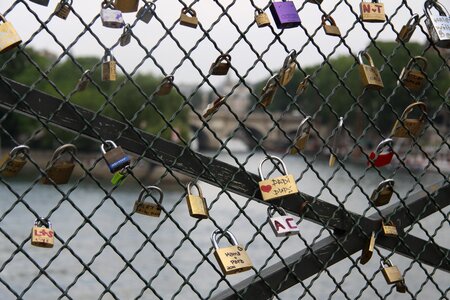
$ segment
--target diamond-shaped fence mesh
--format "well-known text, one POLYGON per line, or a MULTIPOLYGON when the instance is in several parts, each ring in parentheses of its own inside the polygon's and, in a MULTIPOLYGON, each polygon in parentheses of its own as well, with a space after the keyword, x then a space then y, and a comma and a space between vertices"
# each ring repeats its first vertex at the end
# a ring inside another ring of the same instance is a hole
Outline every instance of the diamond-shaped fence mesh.
POLYGON ((13 25, 23 42, 0 55, 0 135, 2 152, 0 186, 0 299, 7 299, 342 299, 448 299, 450 287, 449 237, 450 170, 449 35, 450 19, 436 1, 385 1, 383 13, 380 1, 255 1, 181 0, 138 1, 70 1, 20 0, 0 2, 4 20, 0 25, 0 46, 2 51, 15 37, 9 26, 13 25), (219 249, 232 246, 220 232, 231 231, 240 245, 222 257, 223 265, 237 267, 246 250, 253 266, 244 272, 225 276, 216 257, 211 235, 217 229, 219 249), (440 14, 441 43, 430 34, 430 20, 440 14), (123 22, 115 14, 110 21, 119 28, 106 27, 104 22, 115 7, 133 12, 123 14, 123 22), (411 41, 401 40, 403 26, 409 24, 414 29, 411 41), (400 273, 392 274, 380 264, 390 260, 400 273), (55 148, 72 143, 76 148, 54 154, 55 148), (206 210, 195 215, 194 209, 204 207, 198 192, 206 199, 206 210), (114 156, 110 140, 125 151, 114 156), (54 230, 54 246, 48 249, 52 234, 48 227, 54 230), (19 145, 29 146, 29 151, 18 149, 9 151, 19 145), (291 236, 274 235, 288 229, 291 236), (396 227, 397 234, 389 233, 389 225, 396 227), (277 178, 285 171, 293 177, 277 178), (123 161, 126 156, 132 157, 128 166, 123 161), (258 27, 260 21, 271 25, 258 27))

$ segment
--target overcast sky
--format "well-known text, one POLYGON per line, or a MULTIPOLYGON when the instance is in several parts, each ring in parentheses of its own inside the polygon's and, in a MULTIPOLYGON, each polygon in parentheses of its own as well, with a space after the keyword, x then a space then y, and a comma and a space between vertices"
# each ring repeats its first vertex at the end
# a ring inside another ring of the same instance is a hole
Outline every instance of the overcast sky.
MULTIPOLYGON (((19 1, 1 0, 0 10, 3 14, 8 10, 7 19, 12 22, 24 41, 28 40, 41 26, 34 15, 26 8, 24 1, 35 11, 40 20, 46 21, 59 1, 51 0, 49 6, 45 7, 26 0, 19 1), (13 3, 18 3, 11 11, 10 8, 13 3)), ((184 60, 182 67, 176 67, 185 56, 171 37, 167 37, 151 54, 167 74, 174 72, 176 83, 193 83, 201 81, 201 77, 190 61, 184 60)), ((253 25, 246 35, 247 42, 241 39, 231 52, 233 66, 237 69, 240 74, 244 75, 257 59, 248 43, 261 55, 275 38, 270 28, 259 28, 253 25)), ((308 41, 305 30, 299 27, 285 30, 280 38, 287 48, 299 50, 306 44, 297 61, 304 67, 324 61, 315 45, 308 41)), ((337 8, 332 14, 342 33, 346 34, 353 25, 355 18, 350 8, 359 14, 360 1, 352 0, 347 2, 324 0, 321 7, 325 12, 331 12, 337 4, 337 8)), ((47 27, 55 35, 59 42, 68 47, 85 28, 75 15, 71 14, 66 21, 53 16, 47 27)), ((237 0, 228 13, 241 31, 245 31, 254 18, 254 8, 251 3, 263 7, 270 3, 266 0, 237 0)), ((223 17, 213 28, 209 35, 221 51, 227 52, 239 38, 236 28, 227 17, 223 17)), ((228 0, 199 0, 193 7, 196 11, 200 22, 204 28, 209 30, 222 12, 216 1, 225 7, 234 1, 228 0)), ((113 51, 114 57, 130 72, 141 63, 146 53, 134 39, 127 47, 117 46, 113 51)), ((139 21, 132 31, 148 49, 152 49, 165 32, 160 22, 155 18, 148 24, 139 21)), ((302 7, 299 13, 303 25, 310 35, 320 26, 322 13, 315 4, 293 0, 298 10, 302 7)), ((202 71, 206 74, 211 64, 220 53, 209 39, 205 39, 192 53, 191 57, 202 71)), ((156 4, 156 13, 168 28, 178 19, 183 5, 177 0, 158 0, 156 4)), ((194 29, 177 24, 171 32, 187 52, 205 35, 200 28, 194 29)), ((88 32, 71 49, 72 53, 79 56, 91 55, 102 56, 105 48, 88 32)), ((101 10, 101 0, 73 0, 73 7, 88 25, 101 10)), ((398 32, 411 16, 411 10, 421 15, 423 14, 423 1, 407 1, 408 8, 403 5, 391 21, 398 32)), ((93 25, 92 30, 106 47, 111 47, 120 37, 122 30, 103 27, 98 18, 93 25)), ((368 46, 369 38, 358 23, 348 34, 346 41, 353 54, 368 46)), ((46 49, 58 55, 63 51, 50 34, 43 30, 35 36, 30 44, 33 48, 46 49)), ((277 71, 283 62, 287 53, 278 40, 263 57, 269 68, 277 71)), ((327 56, 339 42, 339 38, 326 36, 321 27, 313 40, 327 56)), ((252 83, 270 75, 260 61, 249 73, 247 79, 252 83)), ((163 73, 155 64, 153 60, 147 59, 139 69, 146 72, 150 71, 162 77, 163 73)), ((391 15, 406 1, 396 0, 388 0, 384 2, 387 16, 391 15)), ((379 40, 394 40, 396 36, 389 24, 380 34, 379 40)), ((374 37, 381 30, 383 23, 365 23, 366 27, 374 37)), ((426 37, 417 29, 411 40, 423 42, 426 37)), ((128 13, 123 15, 127 23, 134 23, 136 13, 128 13)), ((334 55, 349 54, 349 49, 341 44, 334 55)), ((223 78, 212 78, 213 83, 219 83, 223 78)), ((273 27, 275 27, 272 17, 267 9, 273 27)), ((274 29, 276 33, 280 33, 279 29, 274 29)))

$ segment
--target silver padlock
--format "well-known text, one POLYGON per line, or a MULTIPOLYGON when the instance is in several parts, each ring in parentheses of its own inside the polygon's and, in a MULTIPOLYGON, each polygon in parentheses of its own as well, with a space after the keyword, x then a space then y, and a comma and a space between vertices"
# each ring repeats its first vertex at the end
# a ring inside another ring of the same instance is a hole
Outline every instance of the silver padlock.
POLYGON ((136 16, 137 19, 142 21, 148 24, 151 20, 153 18, 156 7, 156 5, 152 2, 145 1, 145 2, 144 6, 141 7, 137 13, 136 16))
POLYGON ((283 237, 292 235, 296 235, 299 233, 299 229, 295 219, 291 216, 288 216, 283 208, 272 205, 267 208, 268 219, 272 229, 277 237, 283 237), (275 212, 278 212, 279 216, 274 216, 275 212))
POLYGON ((121 28, 125 25, 121 11, 116 9, 112 0, 104 0, 102 3, 102 8, 100 14, 103 26, 110 28, 121 28))
POLYGON ((300 151, 304 150, 308 141, 310 134, 310 127, 311 129, 310 121, 311 123, 311 118, 312 117, 308 116, 304 119, 303 119, 299 126, 297 130, 295 140, 294 138, 294 143, 290 150, 290 153, 293 154, 300 153, 300 151))
POLYGON ((76 88, 77 91, 84 91, 87 87, 88 86, 91 79, 90 78, 90 71, 89 69, 85 71, 84 72, 78 82, 76 88))
POLYGON ((446 9, 442 4, 435 0, 427 0, 424 5, 424 9, 426 16, 425 25, 427 26, 432 42, 438 47, 446 48, 450 48, 450 15, 446 9), (435 8, 439 13, 439 15, 431 14, 431 8, 435 8))
POLYGON ((131 38, 132 32, 130 24, 126 24, 123 30, 123 32, 119 40, 119 45, 123 47, 127 45, 131 42, 131 38))
POLYGON ((394 192, 393 188, 395 183, 393 179, 389 179, 382 181, 379 185, 373 192, 370 199, 376 207, 381 206, 388 204, 394 192))

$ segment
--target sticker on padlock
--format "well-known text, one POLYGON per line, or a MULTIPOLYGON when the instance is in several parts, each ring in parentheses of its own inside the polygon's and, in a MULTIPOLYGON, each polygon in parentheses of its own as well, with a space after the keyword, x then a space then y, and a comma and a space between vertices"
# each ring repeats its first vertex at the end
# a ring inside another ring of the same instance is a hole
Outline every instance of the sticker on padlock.
POLYGON ((137 213, 153 217, 159 217, 161 213, 161 207, 163 199, 163 194, 162 190, 158 187, 154 186, 148 186, 142 190, 137 201, 135 202, 134 207, 134 212, 137 213), (159 195, 159 199, 155 199, 151 194, 152 191, 156 191, 159 195), (144 200, 149 197, 154 199, 156 203, 149 203, 144 200))
POLYGON ((38 218, 37 220, 36 218, 31 234, 31 244, 34 246, 46 248, 52 248, 54 245, 54 230, 52 229, 52 225, 50 221, 47 219, 42 218, 38 218))
POLYGON ((255 21, 256 23, 259 28, 265 27, 270 25, 270 21, 266 13, 260 8, 256 8, 254 14, 255 21))
POLYGON ((382 260, 381 263, 381 270, 383 275, 385 279, 388 284, 394 284, 403 280, 403 277, 399 269, 395 266, 394 266, 390 260, 382 260))
POLYGON ((393 188, 395 183, 393 179, 389 179, 382 181, 378 186, 373 192, 370 199, 376 207, 381 206, 382 206, 389 203, 390 200, 393 194, 393 188))
POLYGON ((4 53, 14 48, 19 45, 22 41, 16 30, 10 22, 6 20, 4 16, 0 14, 0 37, 1 35, 0 42, 0 53, 4 53))
POLYGON ((215 230, 212 234, 211 239, 213 246, 215 250, 214 255, 224 275, 229 275, 238 273, 246 271, 251 269, 253 265, 246 251, 238 242, 232 233, 229 231, 222 232, 221 230, 215 230), (218 241, 220 237, 226 237, 228 241, 233 245, 228 247, 223 248, 219 248, 218 241))
POLYGON ((85 90, 89 84, 90 80, 91 80, 90 75, 90 70, 86 70, 82 75, 77 84, 76 89, 77 91, 81 91, 80 92, 85 90))
POLYGON ((113 0, 104 0, 102 3, 102 8, 100 14, 101 19, 103 26, 110 28, 121 28, 125 25, 124 22, 123 18, 122 13, 120 10, 116 9, 112 1, 113 0))
POLYGON ((391 135, 392 137, 403 138, 417 138, 421 132, 423 128, 426 117, 427 107, 425 103, 421 102, 415 102, 406 107, 404 111, 401 116, 400 120, 397 119, 392 130, 391 135), (414 110, 414 108, 420 109, 421 113, 420 117, 415 119, 413 118, 408 118, 409 114, 414 110))
POLYGON ((424 4, 424 9, 426 17, 425 24, 427 28, 432 41, 437 47, 450 48, 450 14, 443 5, 436 0, 427 0, 424 4), (430 13, 433 7, 439 14, 438 15, 430 13))
POLYGON ((364 2, 364 0, 360 3, 361 20, 365 22, 385 22, 386 20, 385 12, 384 8, 384 4, 379 2, 378 0, 372 0, 372 2, 364 2))
POLYGON ((259 183, 259 187, 262 195, 263 200, 268 201, 274 200, 283 197, 290 195, 296 194, 299 192, 294 178, 292 175, 288 174, 286 166, 283 161, 279 158, 275 156, 268 156, 262 160, 260 164, 258 169, 261 180, 259 183), (262 168, 264 163, 268 160, 275 161, 281 165, 283 174, 284 175, 273 178, 265 179, 262 168))
POLYGON ((390 221, 386 223, 385 224, 383 220, 382 223, 382 230, 384 235, 390 237, 396 237, 398 236, 398 232, 396 227, 393 221, 390 221))
POLYGON ((126 167, 119 171, 115 173, 114 174, 111 180, 111 183, 114 185, 121 185, 125 180, 128 174, 129 175, 131 172, 131 168, 128 166, 126 166, 126 167))
POLYGON ((208 208, 204 197, 201 189, 197 183, 190 182, 187 186, 187 194, 186 199, 190 216, 196 218, 200 219, 204 219, 209 218, 208 208), (194 187, 197 189, 198 195, 194 195, 192 192, 192 187, 194 187))
POLYGON ((104 144, 101 145, 101 151, 111 173, 115 173, 123 169, 130 164, 130 157, 124 153, 121 147, 116 145, 112 140, 106 140, 104 144), (107 148, 105 150, 105 144, 107 148))
POLYGON ((159 88, 157 92, 156 93, 157 96, 161 96, 168 95, 171 91, 173 87, 173 83, 174 77, 173 75, 169 75, 165 77, 161 83, 158 88, 159 88))
POLYGON ((343 117, 340 117, 339 120, 338 125, 336 129, 332 139, 332 143, 330 153, 329 163, 329 167, 333 167, 334 166, 337 159, 341 154, 341 148, 338 144, 342 142, 342 137, 343 121, 343 117))
POLYGON ((267 210, 269 224, 270 224, 272 229, 277 237, 283 237, 287 236, 296 235, 299 233, 299 229, 296 218, 287 215, 284 209, 281 207, 270 205, 267 210), (280 216, 274 216, 276 211, 280 216))
POLYGON ((303 119, 298 128, 296 134, 294 141, 294 143, 290 150, 290 153, 293 154, 299 153, 304 150, 308 141, 310 134, 311 123, 311 118, 312 117, 308 116, 304 119, 303 119))
POLYGON ((306 90, 309 85, 310 75, 307 75, 299 84, 296 91, 296 96, 299 96, 303 94, 306 90))
POLYGON ((391 162, 394 155, 393 146, 393 140, 389 138, 380 142, 375 151, 370 153, 369 157, 368 166, 381 167, 388 165, 391 162))
POLYGON ((413 14, 412 16, 407 23, 407 24, 402 27, 396 39, 396 42, 401 43, 399 42, 408 43, 411 38, 417 26, 420 22, 420 19, 418 14, 413 14))
POLYGON ((49 2, 49 0, 30 0, 30 1, 43 6, 48 6, 49 2))
POLYGON ((211 65, 210 70, 211 75, 226 75, 228 72, 230 68, 231 64, 231 56, 228 54, 222 54, 217 58, 215 62, 211 65))
POLYGON ((399 77, 399 82, 402 82, 403 86, 408 89, 412 91, 418 91, 420 92, 423 88, 426 80, 426 76, 425 72, 427 68, 428 62, 426 58, 421 56, 416 56, 409 61, 407 65, 402 71, 399 77))
POLYGON ((360 259, 360 263, 362 264, 366 264, 371 258, 373 254, 375 247, 375 232, 372 232, 370 237, 368 241, 366 243, 363 249, 362 248, 362 253, 360 259))
POLYGON ((366 51, 362 51, 358 53, 359 73, 364 87, 369 88, 376 89, 378 90, 383 88, 384 86, 379 70, 375 66, 372 57, 366 51), (369 65, 363 64, 363 57, 367 58, 369 65))
POLYGON ((322 15, 322 25, 326 34, 332 36, 336 36, 340 37, 341 35, 340 31, 333 17, 329 15, 324 15, 326 14, 322 15), (326 23, 329 22, 329 25, 326 23))
POLYGON ((156 6, 153 2, 151 2, 144 0, 145 4, 139 10, 136 15, 136 18, 148 24, 151 20, 153 17, 155 12, 156 6))
POLYGON ((66 20, 71 11, 71 7, 73 2, 73 0, 61 0, 57 5, 54 12, 56 16, 64 20, 66 20))
POLYGON ((46 169, 46 176, 42 178, 42 184, 54 184, 58 185, 62 184, 66 184, 69 180, 75 167, 74 158, 77 152, 76 146, 72 144, 66 144, 57 148, 54 153, 51 159, 48 163, 46 169), (63 155, 66 155, 70 157, 69 159, 62 159, 63 155))
POLYGON ((207 119, 209 117, 216 113, 219 109, 226 101, 225 97, 220 97, 217 99, 212 103, 208 104, 208 105, 204 111, 203 114, 203 118, 207 119))
POLYGON ((17 175, 23 168, 27 161, 27 157, 29 154, 30 148, 25 145, 20 145, 15 147, 7 154, 1 159, 0 164, 0 175, 3 177, 12 177, 17 175))
POLYGON ((293 2, 284 0, 277 2, 273 1, 270 5, 269 9, 270 9, 272 16, 278 29, 284 29, 296 27, 300 26, 301 22, 300 18, 297 12, 297 10, 293 2))
POLYGON ((117 77, 116 70, 116 62, 110 50, 106 50, 104 56, 102 60, 102 81, 115 81, 117 77))
POLYGON ((139 4, 139 0, 115 0, 115 7, 123 13, 137 12, 139 4))
POLYGON ((263 107, 267 107, 271 104, 276 93, 278 88, 278 74, 274 74, 272 77, 271 76, 262 90, 259 104, 263 107))
POLYGON ((183 8, 181 12, 179 21, 181 25, 193 28, 196 28, 198 25, 198 19, 195 10, 191 8, 186 7, 184 8, 183 8))
POLYGON ((119 39, 119 45, 123 47, 127 45, 131 42, 132 30, 130 24, 126 24, 123 30, 123 32, 119 39))
POLYGON ((282 86, 286 86, 292 79, 295 73, 297 65, 296 62, 297 53, 295 50, 291 50, 287 57, 285 59, 282 67, 279 73, 278 80, 279 78, 279 84, 282 86))

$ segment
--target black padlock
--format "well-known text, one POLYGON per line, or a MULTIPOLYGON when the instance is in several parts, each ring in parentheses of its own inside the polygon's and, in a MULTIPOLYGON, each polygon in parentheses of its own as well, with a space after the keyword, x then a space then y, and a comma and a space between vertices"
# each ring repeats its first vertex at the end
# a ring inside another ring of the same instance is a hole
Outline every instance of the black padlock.
POLYGON ((104 158, 107 163, 109 169, 110 169, 111 173, 115 173, 121 170, 130 164, 130 157, 124 153, 121 147, 116 145, 112 140, 106 140, 104 144, 101 145, 101 150, 104 158), (105 151, 105 143, 109 149, 105 151))

